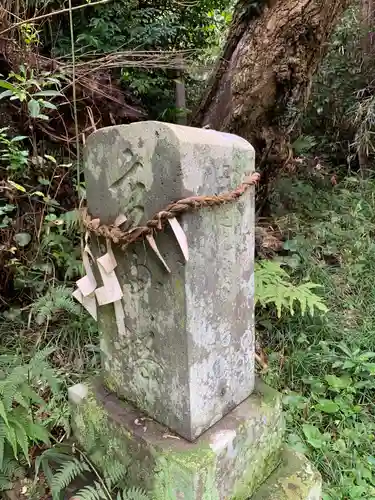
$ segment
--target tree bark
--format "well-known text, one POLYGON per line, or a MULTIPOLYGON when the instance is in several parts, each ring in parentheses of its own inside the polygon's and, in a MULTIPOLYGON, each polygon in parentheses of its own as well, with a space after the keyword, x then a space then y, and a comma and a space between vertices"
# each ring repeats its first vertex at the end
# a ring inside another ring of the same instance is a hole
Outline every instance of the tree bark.
POLYGON ((326 50, 328 38, 350 0, 261 0, 256 3, 250 0, 240 0, 237 5, 224 52, 209 82, 207 91, 193 117, 192 126, 208 126, 213 129, 235 133, 249 140, 258 152, 258 163, 262 157, 277 159, 283 163, 288 156, 288 137, 300 115, 300 111, 308 99, 313 75, 326 50))
MULTIPOLYGON (((362 55, 362 68, 365 73, 371 68, 374 54, 375 40, 374 33, 373 33, 375 13, 375 4, 374 0, 361 0, 361 15, 362 37, 361 41, 362 55)), ((365 140, 360 140, 360 144, 358 150, 358 159, 360 171, 363 177, 368 177, 371 172, 368 147, 365 140)))

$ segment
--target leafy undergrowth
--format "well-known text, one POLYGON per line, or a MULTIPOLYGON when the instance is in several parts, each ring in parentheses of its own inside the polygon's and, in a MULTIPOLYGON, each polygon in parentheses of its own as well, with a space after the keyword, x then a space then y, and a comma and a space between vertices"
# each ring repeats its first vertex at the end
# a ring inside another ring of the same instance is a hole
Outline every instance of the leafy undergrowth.
POLYGON ((262 344, 268 356, 268 368, 263 376, 271 384, 283 392, 286 412, 289 444, 307 454, 321 472, 325 481, 324 500, 364 499, 375 498, 375 237, 375 181, 353 177, 326 188, 314 186, 315 182, 297 179, 280 179, 273 197, 273 212, 280 231, 289 238, 284 244, 283 256, 277 256, 297 282, 305 281, 323 285, 319 292, 328 308, 327 314, 310 316, 297 314, 271 318, 264 315, 259 317, 258 328, 262 344))

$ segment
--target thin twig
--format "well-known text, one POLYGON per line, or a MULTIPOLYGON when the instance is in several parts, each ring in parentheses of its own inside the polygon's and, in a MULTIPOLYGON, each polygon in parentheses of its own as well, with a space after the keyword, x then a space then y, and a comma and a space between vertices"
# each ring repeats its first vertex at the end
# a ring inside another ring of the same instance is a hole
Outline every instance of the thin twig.
POLYGON ((76 85, 76 73, 75 52, 74 37, 73 18, 72 13, 73 9, 71 0, 69 0, 69 14, 70 28, 71 46, 72 68, 72 81, 73 107, 73 111, 75 126, 76 141, 77 161, 77 185, 79 185, 79 180, 80 172, 79 168, 80 152, 79 133, 78 122, 77 106, 76 85))
POLYGON ((14 24, 8 28, 0 32, 0 36, 24 24, 31 23, 57 15, 77 10, 87 7, 97 6, 95 5, 108 3, 112 0, 98 0, 98 1, 90 3, 83 4, 78 6, 72 7, 67 8, 45 14, 21 21, 14 24))
POLYGON ((256 352, 255 355, 255 359, 258 363, 262 369, 264 371, 268 369, 268 365, 263 360, 256 352))
MULTIPOLYGON (((72 66, 72 83, 73 105, 74 122, 75 126, 76 142, 76 148, 77 160, 76 168, 77 184, 78 196, 80 196, 79 190, 80 182, 80 142, 79 133, 78 118, 77 107, 76 84, 76 74, 75 53, 74 34, 72 9, 72 0, 69 0, 69 14, 70 28, 71 44, 72 66)), ((83 224, 81 220, 79 221, 81 232, 81 244, 82 250, 84 245, 83 238, 83 224)), ((83 200, 82 197, 79 200, 79 208, 83 200)))

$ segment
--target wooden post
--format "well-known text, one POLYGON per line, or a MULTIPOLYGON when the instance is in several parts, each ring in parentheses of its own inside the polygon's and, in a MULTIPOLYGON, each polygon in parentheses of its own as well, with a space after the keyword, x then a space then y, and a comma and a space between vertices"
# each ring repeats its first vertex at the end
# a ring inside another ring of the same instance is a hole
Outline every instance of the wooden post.
POLYGON ((186 108, 186 90, 184 76, 184 67, 183 56, 179 56, 179 68, 176 73, 176 107, 178 111, 176 119, 176 122, 181 125, 186 125, 187 121, 186 108))

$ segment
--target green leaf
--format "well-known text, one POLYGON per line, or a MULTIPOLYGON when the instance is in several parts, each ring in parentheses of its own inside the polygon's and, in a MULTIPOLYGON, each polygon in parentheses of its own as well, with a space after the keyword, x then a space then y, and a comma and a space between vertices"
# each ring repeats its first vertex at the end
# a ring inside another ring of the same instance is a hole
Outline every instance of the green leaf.
POLYGON ((29 452, 29 444, 27 435, 25 430, 20 423, 16 420, 14 422, 14 428, 18 444, 24 455, 29 465, 30 465, 29 452))
POLYGON ((40 113, 40 106, 39 102, 33 99, 31 99, 28 103, 28 109, 31 117, 34 118, 38 117, 38 116, 40 113))
POLYGON ((44 426, 34 422, 28 422, 27 425, 26 430, 29 436, 29 438, 35 441, 40 441, 46 444, 50 444, 50 435, 47 430, 44 426))
POLYGON ((60 86, 61 84, 60 80, 56 78, 52 77, 49 77, 47 78, 48 82, 53 83, 60 86))
POLYGON ((38 179, 37 179, 40 184, 47 186, 51 183, 50 182, 48 179, 45 179, 39 176, 38 179))
POLYGON ((289 446, 295 450, 300 453, 306 454, 308 451, 308 449, 306 445, 298 434, 293 434, 293 433, 288 436, 288 446, 289 446))
POLYGON ((351 369, 351 368, 355 367, 355 363, 349 360, 348 360, 343 363, 341 362, 340 361, 338 365, 337 362, 332 365, 334 369, 336 364, 336 366, 340 366, 342 365, 343 370, 351 369))
POLYGON ((342 377, 340 378, 334 375, 327 375, 326 374, 325 379, 331 389, 339 391, 342 390, 348 387, 352 384, 352 379, 349 377, 342 377))
POLYGON ((3 436, 0 436, 0 472, 3 468, 4 452, 4 447, 5 441, 3 436))
POLYGON ((17 93, 17 88, 15 86, 8 82, 3 80, 0 80, 0 87, 7 89, 11 91, 13 92, 11 93, 17 93))
POLYGON ((42 105, 44 108, 53 109, 51 110, 56 110, 57 108, 57 106, 52 103, 45 101, 44 101, 42 105))
POLYGON ((313 425, 309 424, 303 424, 302 429, 306 439, 309 444, 314 448, 319 449, 323 447, 325 443, 324 437, 321 433, 318 428, 313 425))
POLYGON ((30 242, 31 240, 31 236, 30 234, 25 232, 20 232, 22 233, 17 233, 14 237, 14 239, 18 246, 23 247, 27 246, 30 242))
POLYGON ((27 139, 27 136, 17 136, 13 138, 12 138, 10 142, 12 143, 24 140, 25 139, 27 139))
POLYGON ((51 97, 62 96, 61 92, 53 90, 45 90, 43 91, 38 92, 34 94, 33 93, 33 97, 51 97))
POLYGON ((45 153, 44 157, 49 160, 55 164, 57 164, 57 163, 56 159, 53 156, 46 154, 45 153))
POLYGON ((339 410, 339 405, 333 401, 332 400, 324 399, 320 399, 318 404, 316 405, 316 409, 328 414, 335 413, 339 410))
POLYGON ((11 90, 7 90, 0 93, 0 99, 2 99, 6 97, 9 97, 13 95, 13 92, 11 90))
POLYGON ((17 183, 10 180, 8 180, 8 184, 9 184, 16 189, 22 192, 26 192, 26 189, 24 187, 17 183))
POLYGON ((9 426, 7 415, 7 413, 4 406, 3 401, 0 400, 0 417, 2 417, 5 423, 9 426))
POLYGON ((10 445, 12 446, 14 457, 17 458, 18 452, 17 441, 15 432, 13 428, 14 427, 7 427, 6 434, 5 438, 6 438, 10 445))

